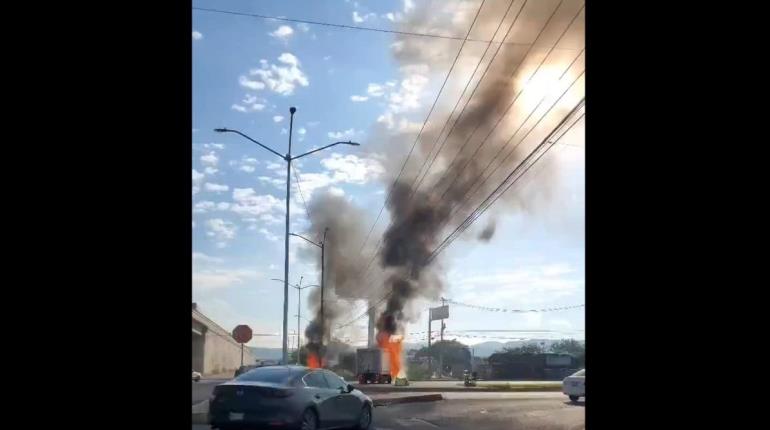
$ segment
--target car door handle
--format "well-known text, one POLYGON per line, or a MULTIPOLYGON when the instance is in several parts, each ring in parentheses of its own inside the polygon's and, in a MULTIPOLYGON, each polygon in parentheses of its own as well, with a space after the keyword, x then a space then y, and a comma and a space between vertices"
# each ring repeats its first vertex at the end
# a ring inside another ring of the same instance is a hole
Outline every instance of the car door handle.
POLYGON ((313 396, 317 399, 319 399, 322 397, 318 394, 316 394, 313 396))

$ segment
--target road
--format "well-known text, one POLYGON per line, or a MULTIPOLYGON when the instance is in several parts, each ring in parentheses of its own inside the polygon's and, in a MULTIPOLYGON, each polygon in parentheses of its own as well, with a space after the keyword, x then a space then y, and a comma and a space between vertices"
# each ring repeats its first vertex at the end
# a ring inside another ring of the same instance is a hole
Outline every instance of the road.
MULTIPOLYGON (((501 430, 581 430, 585 428, 585 410, 583 401, 573 404, 562 393, 487 393, 465 392, 447 392, 442 394, 446 400, 434 402, 399 404, 375 408, 372 430, 427 430, 438 429, 457 430, 478 429, 501 430)), ((194 430, 209 429, 207 425, 193 425, 194 430)))
POLYGON ((207 400, 213 391, 213 388, 217 385, 227 381, 227 379, 203 379, 198 382, 192 382, 192 405, 207 400))

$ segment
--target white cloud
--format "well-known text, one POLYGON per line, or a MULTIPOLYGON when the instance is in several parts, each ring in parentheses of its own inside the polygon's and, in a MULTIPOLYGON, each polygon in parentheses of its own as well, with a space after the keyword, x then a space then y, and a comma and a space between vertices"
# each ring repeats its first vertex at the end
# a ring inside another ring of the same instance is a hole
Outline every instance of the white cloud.
POLYGON ((213 210, 216 206, 214 202, 210 201, 201 201, 197 203, 196 203, 194 207, 193 212, 198 213, 204 213, 208 211, 213 210))
POLYGON ((282 25, 273 32, 269 33, 272 37, 285 41, 289 39, 294 32, 294 31, 290 26, 286 25, 282 25))
POLYGON ((244 158, 243 162, 249 164, 259 164, 259 162, 257 159, 253 158, 244 158))
POLYGON ((376 17, 376 14, 372 13, 371 13, 364 15, 359 15, 358 11, 353 11, 352 16, 352 21, 356 23, 360 23, 364 22, 370 18, 376 17))
POLYGON ((210 219, 206 221, 207 236, 211 237, 218 241, 217 246, 223 248, 226 242, 235 238, 237 227, 232 222, 226 221, 220 218, 216 218, 214 219, 210 219))
POLYGON ((280 134, 283 135, 288 134, 288 129, 284 128, 282 128, 280 134))
POLYGON ((259 220, 260 220, 268 224, 279 224, 284 222, 285 221, 277 216, 270 214, 263 214, 259 216, 259 220))
POLYGON ((360 158, 353 154, 343 155, 334 152, 330 157, 321 160, 321 165, 333 173, 332 180, 338 182, 364 184, 370 180, 378 178, 384 173, 385 169, 379 161, 369 158, 360 158))
POLYGON ((204 170, 205 173, 211 175, 212 175, 218 172, 218 169, 217 169, 213 167, 206 167, 204 170))
POLYGON ((234 103, 231 107, 231 109, 241 112, 247 112, 247 110, 245 107, 235 104, 234 103))
POLYGON ((328 132, 327 134, 330 139, 350 139, 352 138, 359 133, 362 133, 359 131, 357 131, 353 128, 342 131, 332 132, 328 132))
POLYGON ((310 26, 308 24, 304 23, 299 23, 298 25, 297 23, 297 28, 306 33, 307 32, 310 30, 310 26))
POLYGON ((260 230, 259 228, 259 233, 263 234, 267 240, 275 242, 279 240, 278 236, 273 234, 266 229, 265 228, 261 228, 260 230))
POLYGON ((201 162, 206 165, 211 166, 216 166, 219 160, 219 159, 213 151, 209 153, 200 157, 201 162))
POLYGON ((349 98, 354 102, 361 102, 369 100, 367 99, 369 98, 365 96, 353 95, 349 98))
POLYGON ((280 115, 277 115, 273 116, 273 121, 277 123, 282 121, 284 118, 284 117, 280 115))
POLYGON ((275 170, 280 169, 284 167, 282 164, 270 161, 268 161, 266 165, 266 168, 270 170, 275 170))
POLYGON ((243 284, 247 281, 252 280, 256 280, 261 278, 261 274, 253 270, 237 269, 208 269, 204 270, 196 268, 193 272, 193 289, 197 292, 207 292, 212 290, 236 287, 243 284))
POLYGON ((307 123, 308 126, 312 128, 318 126, 320 123, 320 121, 311 121, 307 123))
POLYGON ((200 192, 200 186, 196 185, 193 185, 192 190, 192 194, 194 195, 200 192))
POLYGON ((262 82, 248 79, 246 76, 241 75, 239 78, 239 84, 244 87, 254 90, 260 90, 265 88, 265 84, 262 82))
POLYGON ((384 95, 384 90, 385 90, 384 86, 376 83, 369 83, 367 88, 367 92, 370 96, 375 97, 379 97, 384 95))
POLYGON ((230 210, 242 216, 258 216, 264 214, 268 214, 272 212, 282 212, 283 205, 283 201, 269 194, 263 195, 257 195, 255 191, 251 188, 233 188, 233 197, 234 203, 231 205, 230 210))
POLYGON ((194 169, 192 169, 192 178, 194 183, 198 183, 203 179, 205 175, 201 173, 194 169))
POLYGON ((245 104, 251 104, 257 102, 258 98, 257 96, 249 94, 246 94, 243 100, 241 101, 245 104))
POLYGON ((325 56, 324 55, 323 60, 327 61, 331 59, 333 57, 329 56, 325 56))
POLYGON ((413 9, 414 9, 415 6, 413 0, 403 0, 403 12, 406 13, 407 13, 413 9))
POLYGON ((251 173, 255 171, 255 167, 248 165, 244 165, 240 166, 239 170, 249 173, 251 173))
MULTIPOLYGON (((282 95, 291 95, 297 86, 308 86, 309 82, 308 78, 300 68, 300 63, 296 56, 290 53, 285 52, 278 57, 278 61, 287 66, 263 63, 262 68, 249 70, 251 75, 258 76, 261 81, 262 88, 267 87, 272 91, 282 95)), ((250 82, 258 82, 256 81, 247 81, 250 82)))
POLYGON ((307 130, 303 127, 302 127, 298 129, 298 134, 302 135, 306 134, 307 130))
POLYGON ((205 183, 204 188, 208 191, 220 193, 218 192, 224 192, 229 190, 229 187, 226 185, 217 184, 213 183, 205 183))
POLYGON ((193 263, 223 263, 224 259, 216 257, 209 256, 203 253, 197 252, 193 252, 192 256, 193 258, 193 263))
POLYGON ((265 105, 264 104, 256 103, 252 105, 251 104, 251 109, 257 111, 262 111, 265 107, 265 105))
POLYGON ((396 18, 393 12, 389 12, 385 14, 384 17, 390 21, 393 22, 397 19, 396 18))
POLYGON ((342 189, 337 187, 331 186, 333 187, 329 187, 329 194, 340 197, 345 195, 345 191, 342 189))
POLYGON ((423 91, 429 82, 427 65, 411 65, 402 67, 401 72, 406 76, 401 82, 400 87, 395 91, 390 93, 388 98, 390 110, 395 113, 405 112, 414 110, 420 107, 419 101, 423 91))
POLYGON ((201 33, 197 31, 193 30, 192 35, 192 39, 195 40, 201 40, 203 37, 202 33, 201 33))

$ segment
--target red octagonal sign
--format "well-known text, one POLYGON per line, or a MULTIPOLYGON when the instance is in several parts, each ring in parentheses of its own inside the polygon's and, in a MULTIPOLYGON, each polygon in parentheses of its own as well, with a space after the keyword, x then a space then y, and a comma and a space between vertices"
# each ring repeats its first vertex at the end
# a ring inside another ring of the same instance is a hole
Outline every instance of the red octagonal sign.
POLYGON ((253 334, 252 330, 249 326, 245 325, 239 325, 233 329, 232 336, 238 343, 245 343, 249 342, 252 338, 253 334))

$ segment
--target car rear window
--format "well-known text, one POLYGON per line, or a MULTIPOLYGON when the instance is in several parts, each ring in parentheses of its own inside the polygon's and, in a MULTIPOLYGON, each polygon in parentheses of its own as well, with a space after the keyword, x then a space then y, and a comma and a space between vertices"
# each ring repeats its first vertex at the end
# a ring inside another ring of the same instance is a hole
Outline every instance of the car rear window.
POLYGON ((236 380, 241 381, 265 382, 270 383, 287 383, 290 378, 291 374, 289 370, 284 368, 266 368, 257 368, 247 371, 236 378, 236 380))

